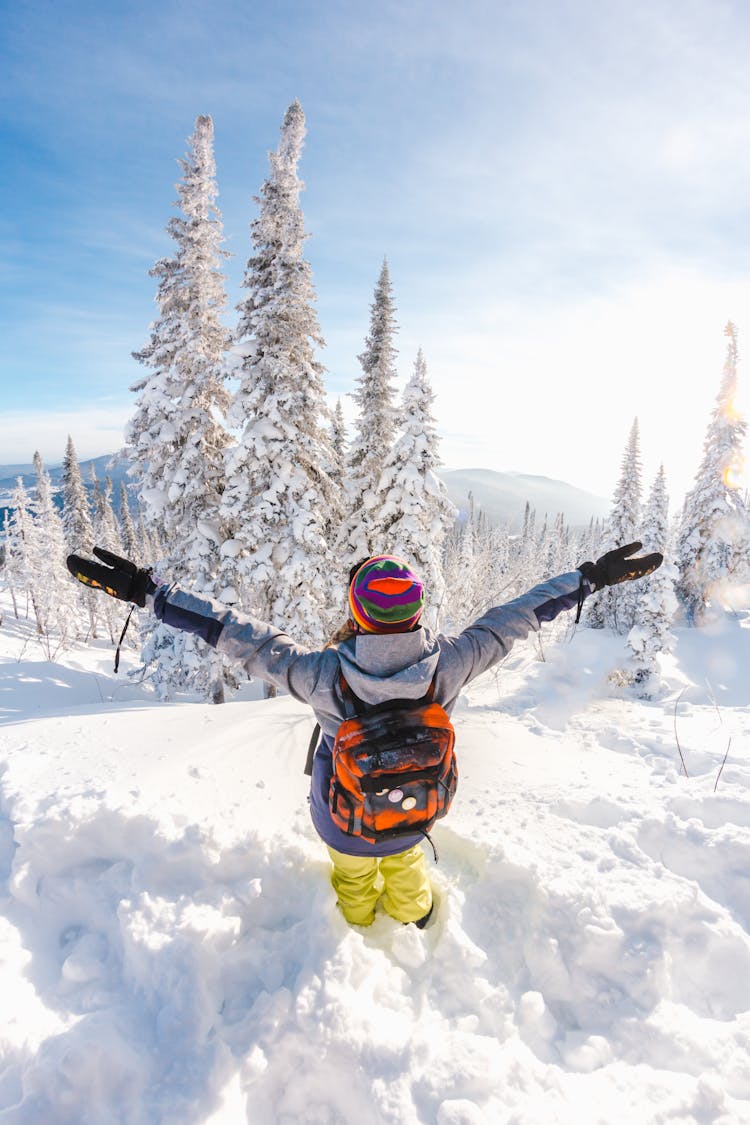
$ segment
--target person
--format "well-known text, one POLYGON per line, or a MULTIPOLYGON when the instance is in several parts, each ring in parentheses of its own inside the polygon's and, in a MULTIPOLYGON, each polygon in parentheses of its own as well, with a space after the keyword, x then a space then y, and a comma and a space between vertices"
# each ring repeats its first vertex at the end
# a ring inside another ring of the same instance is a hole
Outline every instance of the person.
POLYGON ((548 579, 503 605, 493 607, 457 635, 437 634, 420 623, 426 595, 420 577, 406 561, 387 553, 365 559, 350 572, 348 586, 349 619, 333 643, 317 651, 299 645, 281 629, 175 584, 154 579, 150 570, 95 546, 97 562, 71 554, 67 567, 77 580, 142 607, 149 603, 160 622, 202 637, 206 643, 241 663, 248 674, 278 687, 312 708, 322 733, 312 764, 310 809, 313 825, 327 849, 333 865, 331 879, 341 911, 349 923, 366 927, 374 921, 378 904, 397 921, 425 927, 433 912, 433 895, 420 834, 373 841, 346 833, 334 823, 329 805, 333 742, 340 724, 350 715, 347 689, 367 707, 394 700, 422 700, 433 684, 433 698, 449 715, 463 687, 505 657, 514 643, 568 609, 580 610, 585 599, 599 588, 648 575, 663 562, 659 553, 634 558, 642 543, 635 542, 611 551, 569 573, 548 579))

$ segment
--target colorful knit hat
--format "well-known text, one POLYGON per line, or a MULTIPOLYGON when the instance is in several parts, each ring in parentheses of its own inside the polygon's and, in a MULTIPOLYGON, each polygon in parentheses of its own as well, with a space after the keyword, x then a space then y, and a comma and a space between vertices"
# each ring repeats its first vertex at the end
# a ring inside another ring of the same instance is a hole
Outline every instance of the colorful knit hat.
POLYGON ((381 633, 405 632, 417 623, 424 606, 424 589, 421 581, 404 560, 391 555, 379 555, 366 560, 356 571, 349 585, 349 604, 352 617, 355 623, 366 632, 381 633))

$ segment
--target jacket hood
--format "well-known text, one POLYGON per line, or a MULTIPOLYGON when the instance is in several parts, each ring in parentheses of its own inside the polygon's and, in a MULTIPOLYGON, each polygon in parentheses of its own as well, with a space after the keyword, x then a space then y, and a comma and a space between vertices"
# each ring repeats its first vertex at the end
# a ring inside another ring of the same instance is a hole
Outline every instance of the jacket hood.
POLYGON ((339 646, 338 653, 343 674, 352 691, 365 702, 374 704, 398 698, 419 699, 425 695, 436 671, 440 653, 437 638, 431 630, 421 627, 410 632, 387 634, 360 634, 339 646))

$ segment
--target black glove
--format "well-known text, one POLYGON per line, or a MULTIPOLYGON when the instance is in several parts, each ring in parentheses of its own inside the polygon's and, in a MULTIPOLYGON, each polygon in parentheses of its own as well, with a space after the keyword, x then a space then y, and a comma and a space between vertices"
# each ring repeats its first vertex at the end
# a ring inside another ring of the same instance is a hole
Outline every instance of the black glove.
POLYGON ((640 557, 632 558, 628 557, 642 547, 641 542, 635 542, 610 551, 601 556, 595 563, 588 561, 577 567, 595 590, 646 576, 658 568, 663 563, 663 554, 656 552, 640 557))
POLYGON ((151 569, 138 568, 135 563, 120 557, 102 548, 94 547, 92 553, 106 565, 72 554, 67 557, 67 566, 72 576, 85 585, 102 590, 109 595, 118 599, 134 603, 140 607, 144 607, 147 594, 154 592, 157 588, 151 577, 151 569))

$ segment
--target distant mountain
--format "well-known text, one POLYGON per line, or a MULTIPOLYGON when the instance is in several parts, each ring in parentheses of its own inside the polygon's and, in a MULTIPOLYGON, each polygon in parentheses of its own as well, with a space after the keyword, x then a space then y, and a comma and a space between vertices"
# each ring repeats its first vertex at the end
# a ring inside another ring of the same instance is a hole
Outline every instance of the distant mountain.
MULTIPOLYGON (((526 502, 536 511, 537 527, 541 526, 545 513, 551 520, 561 512, 571 526, 584 526, 593 517, 603 517, 608 513, 610 501, 555 479, 513 472, 500 472, 484 469, 443 470, 439 475, 446 485, 450 498, 459 510, 459 519, 466 518, 471 492, 477 510, 485 512, 490 522, 495 525, 509 521, 512 531, 521 530, 526 502)), ((120 482, 127 479, 127 464, 114 460, 113 454, 103 456, 79 463, 85 484, 90 484, 92 464, 100 482, 108 475, 113 481, 113 506, 119 511, 120 482)), ((7 507, 18 476, 22 476, 25 486, 32 487, 36 479, 32 465, 0 465, 0 512, 7 507)), ((47 468, 54 487, 60 485, 62 473, 62 465, 47 468)))
MULTIPOLYGON (((115 512, 119 512, 120 504, 120 482, 127 479, 127 463, 114 460, 114 455, 108 454, 79 463, 83 482, 87 487, 91 487, 91 469, 93 465, 98 480, 103 483, 107 475, 113 482, 112 505, 115 512)), ((32 464, 12 465, 0 465, 0 530, 6 515, 11 509, 12 492, 16 487, 18 476, 22 478, 25 487, 30 490, 36 482, 36 473, 32 464)), ((60 487, 62 479, 62 465, 45 467, 50 477, 54 491, 60 487)), ((56 503, 61 504, 59 493, 55 493, 56 503)))
MULTIPOLYGON (((115 461, 115 455, 107 454, 96 458, 79 462, 83 482, 87 484, 91 482, 91 467, 94 467, 97 478, 103 482, 106 475, 112 479, 115 492, 119 492, 120 481, 127 478, 127 463, 115 461)), ((4 493, 15 488, 18 476, 22 477, 25 486, 30 487, 35 483, 36 475, 33 464, 0 465, 0 490, 4 493)), ((60 485, 62 478, 62 464, 50 467, 45 465, 53 485, 60 485)))
POLYGON ((19 475, 28 476, 33 473, 33 465, 26 463, 24 464, 12 464, 0 466, 0 474, 4 479, 0 480, 0 488, 5 488, 10 480, 14 486, 19 475))
POLYGON ((561 512, 572 527, 585 526, 593 518, 604 517, 608 512, 612 502, 556 479, 513 472, 500 472, 484 469, 443 470, 439 475, 446 485, 450 498, 459 510, 459 520, 466 518, 469 506, 469 493, 473 496, 476 510, 485 512, 491 524, 496 525, 509 520, 512 532, 522 529, 525 506, 527 501, 536 512, 536 524, 538 529, 546 514, 551 521, 561 512))

